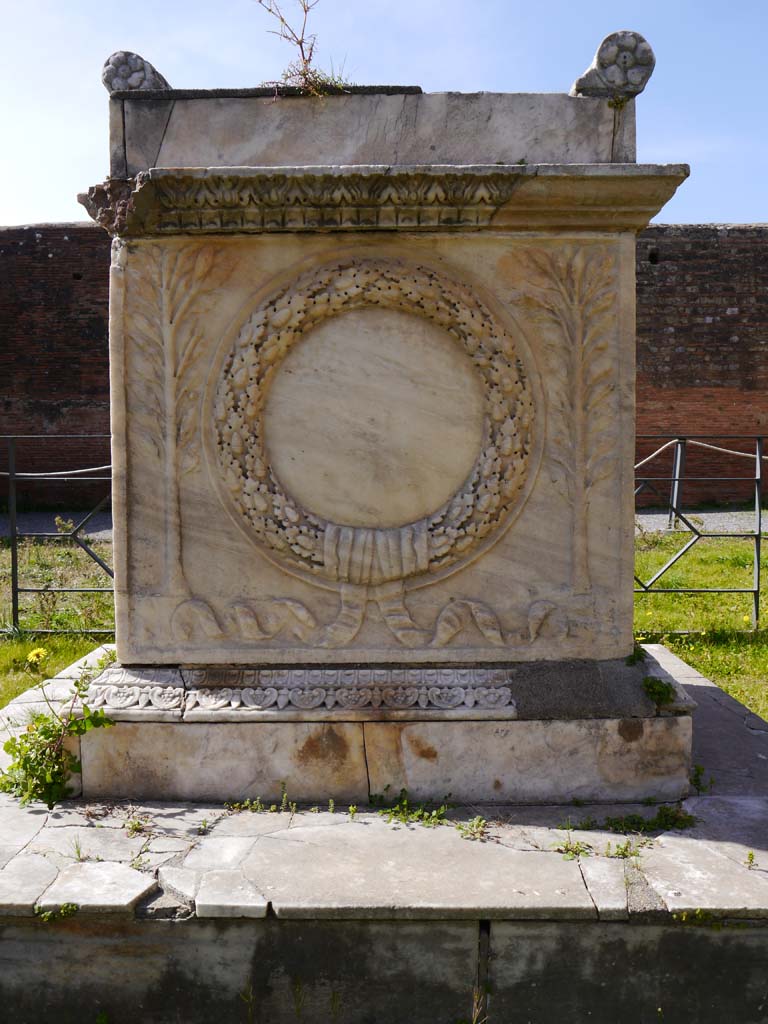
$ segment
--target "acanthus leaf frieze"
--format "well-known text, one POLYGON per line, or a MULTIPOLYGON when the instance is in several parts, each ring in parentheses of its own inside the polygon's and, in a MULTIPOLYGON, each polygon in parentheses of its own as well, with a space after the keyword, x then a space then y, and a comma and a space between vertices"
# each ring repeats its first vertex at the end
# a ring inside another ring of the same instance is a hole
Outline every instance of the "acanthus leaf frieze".
POLYGON ((152 670, 131 670, 117 666, 107 670, 89 686, 88 705, 110 712, 146 712, 149 718, 156 711, 223 713, 258 711, 288 712, 335 711, 339 714, 366 709, 401 711, 413 710, 430 712, 501 709, 506 717, 514 717, 516 713, 507 671, 492 668, 454 669, 411 668, 407 669, 305 669, 283 670, 221 669, 167 669, 162 681, 155 680, 152 670))

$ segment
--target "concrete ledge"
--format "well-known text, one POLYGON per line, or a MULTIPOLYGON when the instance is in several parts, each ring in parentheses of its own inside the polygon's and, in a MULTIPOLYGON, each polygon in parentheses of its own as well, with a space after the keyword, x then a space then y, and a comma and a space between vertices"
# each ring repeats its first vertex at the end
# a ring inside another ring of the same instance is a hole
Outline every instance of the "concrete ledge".
POLYGON ((52 924, 21 920, 0 924, 0 950, 5 968, 0 976, 0 996, 7 1019, 22 1024, 48 1020, 77 1024, 105 1015, 111 1024, 133 1024, 139 1012, 143 1024, 183 1020, 185 1024, 209 1024, 210 1020, 324 1024, 337 1020, 355 1024, 399 1024, 416 1021, 456 1024, 474 1019, 503 1024, 519 1019, 544 1024, 589 1020, 599 1024, 660 1019, 708 1024, 763 1021, 768 929, 751 922, 732 927, 558 921, 320 921, 316 920, 128 921, 72 918, 52 924))

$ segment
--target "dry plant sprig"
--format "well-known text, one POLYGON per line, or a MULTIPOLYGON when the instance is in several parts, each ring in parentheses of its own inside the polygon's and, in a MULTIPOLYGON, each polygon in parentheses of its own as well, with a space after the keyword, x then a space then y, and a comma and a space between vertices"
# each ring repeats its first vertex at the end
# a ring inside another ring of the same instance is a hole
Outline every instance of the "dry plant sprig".
POLYGON ((301 29, 297 31, 288 23, 278 3, 274 0, 257 0, 257 3, 278 21, 280 26, 279 30, 268 30, 273 34, 297 47, 299 51, 301 65, 308 69, 312 63, 316 41, 316 34, 307 35, 307 23, 310 11, 316 6, 319 0, 297 0, 302 14, 302 22, 301 29))
POLYGON ((339 90, 350 84, 344 79, 342 74, 328 73, 312 66, 316 43, 316 35, 307 33, 307 25, 310 12, 317 6, 320 0, 296 0, 301 13, 301 28, 295 28, 288 22, 278 0, 256 0, 256 3, 278 21, 279 29, 268 30, 297 49, 299 55, 285 68, 280 81, 264 82, 265 85, 274 86, 277 94, 281 87, 297 88, 304 94, 316 96, 339 90))

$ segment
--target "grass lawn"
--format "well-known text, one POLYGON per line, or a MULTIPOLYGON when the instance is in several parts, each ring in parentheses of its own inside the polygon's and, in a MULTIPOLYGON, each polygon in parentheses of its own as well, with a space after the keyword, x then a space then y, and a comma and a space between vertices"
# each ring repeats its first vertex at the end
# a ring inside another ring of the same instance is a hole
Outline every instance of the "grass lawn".
POLYGON ((74 636, 36 636, 32 635, 21 639, 10 637, 0 640, 0 708, 24 691, 55 675, 100 644, 109 641, 111 637, 82 635, 74 636), (38 666, 27 663, 27 657, 31 652, 41 648, 47 653, 38 666))
MULTIPOLYGON (((0 708, 25 690, 52 676, 100 644, 114 639, 108 635, 14 635, 9 630, 0 641, 0 708), (37 667, 27 662, 27 655, 36 648, 44 648, 46 655, 37 667)), ((19 577, 21 586, 40 587, 62 587, 71 586, 98 587, 110 586, 111 580, 86 553, 70 541, 45 541, 23 540, 19 546, 19 577)), ((20 619, 23 626, 32 629, 85 629, 114 628, 114 611, 111 593, 60 594, 48 593, 20 595, 20 619)), ((0 628, 11 625, 11 555, 9 539, 0 538, 0 628)), ((91 546, 111 566, 111 543, 97 542, 91 546)))
MULTIPOLYGON (((743 594, 665 595, 640 594, 635 596, 635 627, 637 638, 665 644, 687 662, 762 717, 768 719, 768 542, 764 542, 761 564, 761 614, 765 627, 755 632, 750 631, 752 596, 743 594), (670 631, 688 631, 687 635, 672 635, 670 631)), ((697 542, 658 582, 659 587, 752 587, 754 546, 751 541, 705 538, 697 542)), ((673 535, 646 533, 636 539, 636 573, 645 582, 691 538, 686 531, 673 535)))
MULTIPOLYGON (((767 628, 750 632, 751 594, 670 595, 635 595, 635 626, 638 639, 665 643, 680 656, 762 717, 768 718, 768 543, 763 561, 762 608, 767 628), (687 631, 685 635, 674 635, 674 631, 687 631)), ((0 642, 0 707, 42 678, 51 676, 111 636, 53 636, 31 635, 16 637, 8 633, 0 642), (25 661, 30 651, 43 646, 48 654, 37 670, 25 661)), ((698 542, 658 583, 668 587, 751 587, 753 547, 749 541, 704 539, 698 542)), ((19 573, 23 586, 109 586, 109 579, 99 567, 69 541, 24 541, 19 548, 19 573)), ((114 619, 111 593, 58 594, 48 593, 21 596, 21 624, 28 628, 113 629, 114 619)), ((688 533, 671 534, 643 533, 636 540, 636 572, 646 581, 690 538, 688 533)), ((0 627, 10 625, 10 548, 8 540, 0 540, 0 627)), ((111 544, 99 541, 92 546, 111 565, 111 544)))

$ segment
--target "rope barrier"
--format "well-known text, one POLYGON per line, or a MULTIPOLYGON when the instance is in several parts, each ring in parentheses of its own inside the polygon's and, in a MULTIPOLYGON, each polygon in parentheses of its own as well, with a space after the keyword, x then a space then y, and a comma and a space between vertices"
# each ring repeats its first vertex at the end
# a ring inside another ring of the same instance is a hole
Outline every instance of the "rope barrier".
MULTIPOLYGON (((89 473, 111 470, 111 464, 101 466, 69 471, 53 471, 45 473, 14 473, 15 479, 53 479, 59 477, 68 476, 83 475, 89 473)), ((7 477, 11 475, 7 472, 0 472, 0 476, 7 477)))

